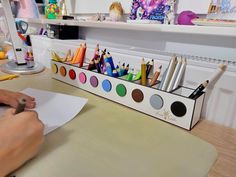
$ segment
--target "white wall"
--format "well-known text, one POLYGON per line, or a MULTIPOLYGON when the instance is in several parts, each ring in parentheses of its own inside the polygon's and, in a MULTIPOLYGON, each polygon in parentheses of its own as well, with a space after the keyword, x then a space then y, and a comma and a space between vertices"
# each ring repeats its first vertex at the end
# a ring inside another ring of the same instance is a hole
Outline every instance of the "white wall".
POLYGON ((193 55, 203 57, 215 58, 225 60, 236 61, 236 38, 234 37, 211 36, 201 35, 177 34, 161 32, 142 32, 138 31, 122 30, 91 28, 80 28, 80 34, 81 38, 88 40, 93 40, 102 41, 126 45, 130 47, 137 47, 155 50, 165 51, 169 52, 182 54, 189 55, 193 55))

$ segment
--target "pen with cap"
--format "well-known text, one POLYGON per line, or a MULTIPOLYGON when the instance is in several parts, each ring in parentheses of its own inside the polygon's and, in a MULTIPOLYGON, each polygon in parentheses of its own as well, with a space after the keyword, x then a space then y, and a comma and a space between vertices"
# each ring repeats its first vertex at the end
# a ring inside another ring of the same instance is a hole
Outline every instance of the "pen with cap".
POLYGON ((26 99, 22 98, 23 99, 20 99, 17 107, 15 113, 16 114, 23 112, 25 108, 26 104, 26 99))

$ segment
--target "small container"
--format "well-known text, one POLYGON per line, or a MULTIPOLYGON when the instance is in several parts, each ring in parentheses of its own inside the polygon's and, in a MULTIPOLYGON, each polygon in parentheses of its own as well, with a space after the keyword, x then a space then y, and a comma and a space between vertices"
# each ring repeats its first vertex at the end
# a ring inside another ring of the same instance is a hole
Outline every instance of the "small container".
POLYGON ((59 14, 59 6, 57 4, 57 0, 49 0, 49 3, 46 5, 45 10, 45 14, 46 18, 51 19, 56 19, 59 14))

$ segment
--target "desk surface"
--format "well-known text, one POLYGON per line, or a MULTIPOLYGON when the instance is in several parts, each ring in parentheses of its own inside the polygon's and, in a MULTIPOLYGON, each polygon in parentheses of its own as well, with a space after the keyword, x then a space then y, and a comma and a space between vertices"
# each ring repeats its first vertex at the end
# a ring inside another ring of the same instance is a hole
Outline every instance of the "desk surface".
MULTIPOLYGON (((234 129, 224 127, 204 120, 200 122, 199 122, 190 133, 199 137, 204 140, 214 145, 216 148, 219 154, 218 153, 218 158, 217 160, 211 169, 207 177, 231 177, 235 176, 236 172, 236 130, 234 129)), ((17 90, 21 89, 21 87, 17 85, 18 86, 14 87, 14 80, 10 81, 4 81, 0 83, 1 88, 7 88, 13 90, 17 90)), ((20 76, 22 77, 18 79, 20 79, 24 78, 26 80, 34 78, 37 79, 39 75, 42 78, 51 74, 47 71, 44 72, 36 75, 28 76, 20 76)), ((67 91, 63 88, 58 88, 56 87, 51 89, 62 92, 62 93, 67 91)), ((33 87, 35 86, 35 82, 33 82, 28 84, 26 87, 33 87)), ((42 89, 45 87, 41 84, 37 84, 37 88, 42 89)), ((81 91, 79 91, 85 94, 91 95, 91 94, 81 91)), ((165 124, 169 126, 173 126, 168 124, 163 122, 160 124, 165 124)), ((100 99, 99 96, 98 98, 94 98, 96 99, 100 99)), ((87 109, 92 109, 91 107, 87 109)), ((128 108, 123 108, 126 109, 128 108)))
POLYGON ((207 177, 232 177, 236 176, 236 129, 228 128, 215 123, 210 122, 205 120, 202 120, 192 129, 190 133, 197 136, 204 140, 205 140, 215 146, 219 154, 218 153, 218 158, 214 165, 211 169, 207 177))

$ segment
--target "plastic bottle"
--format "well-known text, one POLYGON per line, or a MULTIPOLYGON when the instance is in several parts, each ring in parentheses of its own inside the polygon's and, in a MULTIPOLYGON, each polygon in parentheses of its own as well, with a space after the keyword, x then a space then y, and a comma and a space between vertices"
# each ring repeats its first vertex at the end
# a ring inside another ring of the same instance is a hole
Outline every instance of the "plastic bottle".
POLYGON ((61 0, 60 3, 60 7, 59 11, 60 9, 59 16, 61 18, 66 15, 68 15, 67 12, 65 1, 66 0, 61 0))

